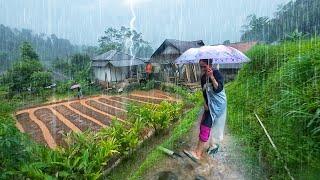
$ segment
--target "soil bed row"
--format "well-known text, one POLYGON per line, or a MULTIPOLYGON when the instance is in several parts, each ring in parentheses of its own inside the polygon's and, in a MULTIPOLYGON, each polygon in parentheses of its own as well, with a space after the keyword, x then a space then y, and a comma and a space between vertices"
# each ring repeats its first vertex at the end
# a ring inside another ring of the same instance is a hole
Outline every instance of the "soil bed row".
POLYGON ((51 110, 47 108, 41 108, 43 109, 39 109, 34 112, 35 116, 46 125, 50 133, 54 139, 57 144, 60 145, 64 146, 66 145, 63 139, 64 134, 71 132, 72 130, 67 126, 59 119, 55 116, 51 110))
POLYGON ((111 121, 111 119, 109 117, 102 114, 87 107, 78 102, 73 102, 75 103, 71 103, 70 106, 75 109, 88 116, 92 117, 97 120, 106 125, 110 125, 111 121))
POLYGON ((59 106, 52 107, 61 114, 67 119, 80 129, 82 132, 88 130, 98 131, 101 127, 97 124, 80 115, 75 113, 75 112, 68 108, 64 105, 59 105, 59 106))
POLYGON ((124 111, 104 105, 103 103, 100 103, 94 100, 89 100, 85 102, 87 103, 86 104, 101 111, 112 115, 124 120, 127 118, 127 113, 124 111))
POLYGON ((108 104, 108 105, 123 109, 126 109, 126 105, 117 101, 115 101, 105 98, 99 98, 98 101, 104 103, 104 104, 108 104))
POLYGON ((33 121, 31 119, 29 115, 30 114, 26 112, 24 113, 18 114, 16 117, 18 122, 20 123, 26 133, 33 139, 37 142, 43 144, 47 145, 46 141, 45 140, 42 132, 39 126, 33 121))

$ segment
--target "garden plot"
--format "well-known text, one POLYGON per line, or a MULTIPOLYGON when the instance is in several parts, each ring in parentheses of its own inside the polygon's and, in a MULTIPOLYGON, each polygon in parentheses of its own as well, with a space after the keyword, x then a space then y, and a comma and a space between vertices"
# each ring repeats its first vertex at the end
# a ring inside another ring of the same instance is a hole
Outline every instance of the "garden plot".
POLYGON ((87 98, 80 100, 74 100, 61 102, 57 102, 52 104, 48 104, 21 110, 16 113, 16 125, 19 130, 27 134, 37 142, 45 145, 51 148, 55 148, 58 146, 64 146, 65 144, 64 139, 63 141, 64 134, 68 133, 72 131, 76 132, 91 131, 97 132, 102 128, 110 125, 113 119, 117 120, 121 122, 125 122, 127 118, 127 112, 126 108, 129 103, 148 104, 148 103, 157 104, 165 100, 173 103, 176 100, 160 90, 146 92, 142 91, 135 91, 129 95, 109 96, 100 96, 87 98))

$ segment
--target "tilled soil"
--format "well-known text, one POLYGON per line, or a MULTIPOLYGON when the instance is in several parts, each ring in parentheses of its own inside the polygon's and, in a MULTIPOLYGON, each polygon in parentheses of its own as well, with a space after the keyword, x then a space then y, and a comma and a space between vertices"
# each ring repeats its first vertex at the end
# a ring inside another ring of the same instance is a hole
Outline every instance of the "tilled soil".
POLYGON ((109 117, 102 114, 96 111, 85 106, 78 102, 74 102, 70 104, 71 107, 78 110, 79 111, 84 114, 94 118, 95 119, 101 122, 106 125, 110 125, 111 121, 111 119, 109 117))
POLYGON ((64 145, 63 134, 67 133, 71 131, 79 132, 88 130, 97 131, 103 127, 111 126, 112 117, 116 117, 119 121, 124 122, 127 118, 127 110, 126 110, 128 103, 139 103, 137 104, 153 103, 157 104, 164 100, 171 99, 169 100, 175 101, 176 100, 160 90, 154 90, 149 92, 139 91, 133 92, 137 95, 107 96, 99 96, 91 97, 80 100, 74 100, 57 102, 53 103, 34 106, 27 109, 19 110, 15 115, 17 120, 16 125, 19 130, 27 134, 37 142, 48 146, 51 148, 58 146, 64 145))
POLYGON ((63 135, 70 132, 72 130, 62 122, 54 115, 50 109, 46 108, 42 108, 35 111, 35 116, 41 121, 46 124, 47 127, 54 139, 57 144, 62 146, 66 145, 64 141, 63 140, 63 135))
POLYGON ((47 144, 44 138, 43 133, 42 133, 40 128, 38 124, 31 120, 28 113, 20 113, 22 114, 18 114, 16 118, 17 118, 17 120, 22 126, 25 132, 33 139, 37 142, 40 143, 47 145, 47 144))
POLYGON ((77 126, 81 131, 85 131, 91 129, 89 130, 97 131, 101 128, 99 125, 78 114, 75 113, 75 112, 68 108, 64 105, 59 105, 59 106, 52 107, 61 114, 67 119, 77 126))

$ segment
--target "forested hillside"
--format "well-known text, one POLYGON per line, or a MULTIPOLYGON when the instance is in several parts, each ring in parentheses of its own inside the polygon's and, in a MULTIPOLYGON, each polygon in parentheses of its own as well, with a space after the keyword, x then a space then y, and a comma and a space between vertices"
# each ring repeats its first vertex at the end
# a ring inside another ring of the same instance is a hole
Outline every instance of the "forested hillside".
POLYGON ((290 40, 300 38, 311 37, 319 34, 320 28, 320 0, 298 0, 292 1, 284 5, 280 5, 275 13, 275 18, 263 17, 258 17, 254 14, 248 16, 247 20, 247 24, 243 26, 244 29, 241 38, 242 41, 258 40, 261 41, 272 42, 282 40, 290 40))
POLYGON ((38 34, 34 33, 30 30, 26 29, 20 29, 22 30, 15 29, 5 26, 1 24, 0 27, 0 72, 1 72, 11 66, 13 61, 17 60, 20 56, 20 49, 19 49, 23 42, 29 42, 35 50, 39 56, 42 61, 49 62, 57 58, 62 58, 73 54, 79 51, 78 47, 71 44, 69 40, 65 39, 59 38, 54 34, 48 36, 44 34, 38 34))

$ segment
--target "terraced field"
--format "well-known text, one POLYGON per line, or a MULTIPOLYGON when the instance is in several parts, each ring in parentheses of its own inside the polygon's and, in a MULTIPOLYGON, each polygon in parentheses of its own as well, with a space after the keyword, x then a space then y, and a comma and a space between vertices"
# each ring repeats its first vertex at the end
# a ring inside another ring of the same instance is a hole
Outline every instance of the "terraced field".
POLYGON ((65 144, 62 136, 70 131, 79 132, 90 130, 95 132, 100 130, 103 127, 110 126, 111 120, 115 117, 122 122, 126 122, 127 114, 126 106, 130 103, 149 103, 158 104, 165 100, 175 103, 176 99, 161 91, 157 90, 147 92, 143 91, 135 91, 129 95, 113 96, 103 96, 105 95, 77 100, 73 100, 38 106, 16 112, 16 127, 22 132, 26 133, 37 142, 45 145, 51 148, 55 148, 58 146, 64 146, 65 144))

